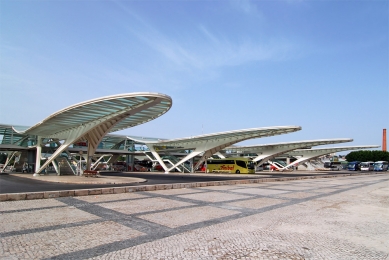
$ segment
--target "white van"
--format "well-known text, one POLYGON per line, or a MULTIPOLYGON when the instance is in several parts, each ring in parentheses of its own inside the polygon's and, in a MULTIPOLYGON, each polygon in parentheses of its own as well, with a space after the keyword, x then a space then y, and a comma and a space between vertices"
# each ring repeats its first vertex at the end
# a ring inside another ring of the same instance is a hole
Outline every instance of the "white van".
POLYGON ((366 162, 361 162, 360 167, 361 171, 373 171, 374 169, 374 162, 370 161, 366 162))

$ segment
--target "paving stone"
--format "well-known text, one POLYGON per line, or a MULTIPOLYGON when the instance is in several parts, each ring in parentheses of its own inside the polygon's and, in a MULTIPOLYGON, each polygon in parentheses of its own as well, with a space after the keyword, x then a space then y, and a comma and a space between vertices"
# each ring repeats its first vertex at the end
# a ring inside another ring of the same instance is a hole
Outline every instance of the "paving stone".
POLYGON ((142 233, 124 226, 118 224, 114 222, 107 221, 102 223, 91 224, 80 227, 63 228, 58 230, 48 231, 2 238, 0 244, 0 258, 21 259, 36 259, 49 258, 66 253, 82 250, 88 248, 92 248, 97 246, 121 241, 142 235, 142 233), (5 249, 4 245, 8 245, 5 249))
POLYGON ((141 215, 140 218, 148 220, 162 225, 167 226, 172 228, 191 224, 218 218, 236 214, 240 212, 230 210, 222 209, 206 206, 204 207, 199 207, 173 210, 154 214, 141 215))
POLYGON ((85 196, 89 195, 89 190, 85 189, 83 190, 75 190, 74 195, 77 196, 85 196))
POLYGON ((42 199, 44 198, 44 192, 34 192, 30 193, 26 193, 26 200, 42 199))
POLYGON ((289 191, 287 191, 272 189, 270 187, 268 188, 253 188, 239 189, 233 190, 233 192, 240 193, 256 195, 260 195, 267 196, 277 194, 287 193, 289 191))
POLYGON ((45 199, 52 198, 56 198, 60 197, 60 195, 59 191, 47 191, 49 192, 44 192, 44 197, 45 199))
POLYGON ((58 207, 60 208, 45 209, 30 211, 25 211, 5 213, 1 213, 1 219, 2 223, 0 226, 0 233, 29 229, 40 228, 50 226, 58 225, 62 225, 68 223, 72 223, 84 221, 89 220, 98 219, 99 217, 93 215, 72 207, 58 207))
POLYGON ((7 200, 11 201, 22 200, 26 199, 26 193, 14 193, 12 194, 7 194, 7 200))
POLYGON ((195 193, 204 192, 204 191, 200 189, 196 189, 192 188, 188 189, 182 188, 184 189, 177 189, 163 190, 159 190, 153 191, 153 194, 169 195, 173 195, 190 194, 195 193))
POLYGON ((126 191, 125 187, 115 187, 113 191, 115 193, 113 194, 125 193, 126 191))
POLYGON ((114 192, 113 188, 102 188, 101 190, 101 194, 113 194, 114 192))
POLYGON ((228 194, 217 192, 206 192, 202 193, 199 193, 183 195, 179 195, 178 197, 182 198, 186 198, 188 199, 204 201, 209 202, 217 202, 233 200, 240 199, 250 198, 250 196, 234 194, 228 194))
MULTIPOLYGON (((194 185, 178 184, 171 185, 173 189, 150 191, 137 187, 124 187, 125 191, 134 191, 129 193, 83 196, 74 197, 74 191, 59 192, 60 198, 42 200, 0 201, 0 259, 203 259, 387 259, 389 252, 389 174, 375 174, 371 175, 309 179, 277 182, 253 183, 249 180, 234 181, 237 185, 202 186, 194 189, 194 185)), ((19 199, 26 195, 17 194, 11 199, 19 199)))
POLYGON ((131 201, 125 201, 115 202, 103 203, 99 204, 100 206, 126 214, 131 214, 140 213, 158 210, 171 209, 178 207, 188 206, 193 204, 185 202, 177 201, 169 199, 161 198, 145 198, 147 199, 142 199, 131 201))
POLYGON ((229 203, 227 204, 233 206, 237 207, 241 207, 254 209, 258 209, 270 206, 272 206, 280 204, 287 202, 286 200, 271 198, 257 198, 255 199, 245 200, 234 202, 229 203))
POLYGON ((66 197, 75 196, 75 192, 74 190, 70 190, 66 191, 67 190, 63 191, 59 191, 60 198, 61 197, 66 197))
POLYGON ((313 193, 303 192, 291 192, 293 193, 282 194, 278 196, 288 198, 294 198, 298 199, 310 197, 315 196, 317 195, 313 193))
POLYGON ((102 190, 100 189, 91 189, 88 191, 88 195, 98 195, 102 194, 102 190))
POLYGON ((0 194, 0 203, 2 201, 6 201, 7 199, 7 194, 0 194))
POLYGON ((66 204, 56 200, 52 199, 43 199, 39 200, 35 200, 31 201, 24 200, 14 201, 10 201, 2 202, 0 205, 0 211, 14 211, 30 209, 36 209, 48 207, 51 207, 66 206, 66 204))
POLYGON ((134 199, 145 198, 148 196, 136 193, 121 193, 119 194, 104 194, 92 196, 85 196, 77 198, 79 200, 80 200, 92 203, 103 202, 108 201, 123 200, 134 199))

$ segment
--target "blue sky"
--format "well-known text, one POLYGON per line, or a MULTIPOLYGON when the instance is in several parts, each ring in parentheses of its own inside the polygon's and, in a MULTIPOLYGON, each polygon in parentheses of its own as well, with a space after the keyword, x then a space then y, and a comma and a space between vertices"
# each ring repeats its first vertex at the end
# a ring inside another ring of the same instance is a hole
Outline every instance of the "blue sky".
POLYGON ((293 125, 302 126, 302 131, 290 134, 247 141, 242 144, 256 144, 334 138, 353 138, 354 142, 346 145, 381 145, 382 129, 389 128, 389 1, 307 1, 303 0, 267 1, 69 1, 14 1, 0 0, 0 122, 6 124, 33 125, 56 111, 76 103, 108 95, 135 92, 159 92, 173 97, 173 106, 167 114, 149 123, 119 132, 123 134, 169 138, 185 137, 216 132, 258 127, 293 125))

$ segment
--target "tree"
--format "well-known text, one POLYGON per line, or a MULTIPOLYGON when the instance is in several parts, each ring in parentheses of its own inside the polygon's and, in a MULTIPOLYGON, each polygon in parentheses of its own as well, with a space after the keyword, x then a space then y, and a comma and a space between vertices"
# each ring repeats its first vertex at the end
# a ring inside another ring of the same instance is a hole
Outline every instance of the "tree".
POLYGON ((389 161, 389 153, 388 151, 370 150, 363 150, 359 151, 353 151, 346 155, 346 159, 348 162, 355 161, 362 161, 360 162, 369 161, 374 161, 372 162, 379 161, 389 161))

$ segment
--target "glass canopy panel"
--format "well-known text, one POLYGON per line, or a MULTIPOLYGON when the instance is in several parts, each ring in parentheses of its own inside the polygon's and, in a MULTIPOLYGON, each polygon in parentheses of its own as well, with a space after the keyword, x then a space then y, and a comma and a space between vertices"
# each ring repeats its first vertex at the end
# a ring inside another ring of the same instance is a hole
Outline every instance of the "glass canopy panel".
POLYGON ((50 116, 39 124, 27 129, 30 133, 43 136, 48 135, 52 135, 58 132, 64 131, 67 129, 78 127, 82 124, 86 124, 99 120, 103 122, 111 117, 128 112, 131 114, 131 110, 135 108, 142 109, 142 106, 148 103, 157 101, 157 103, 153 103, 151 107, 146 108, 126 118, 112 128, 111 132, 123 129, 147 122, 163 114, 169 110, 172 103, 171 98, 165 95, 156 93, 135 93, 133 94, 128 94, 112 96, 107 97, 84 102, 64 109, 50 116))

